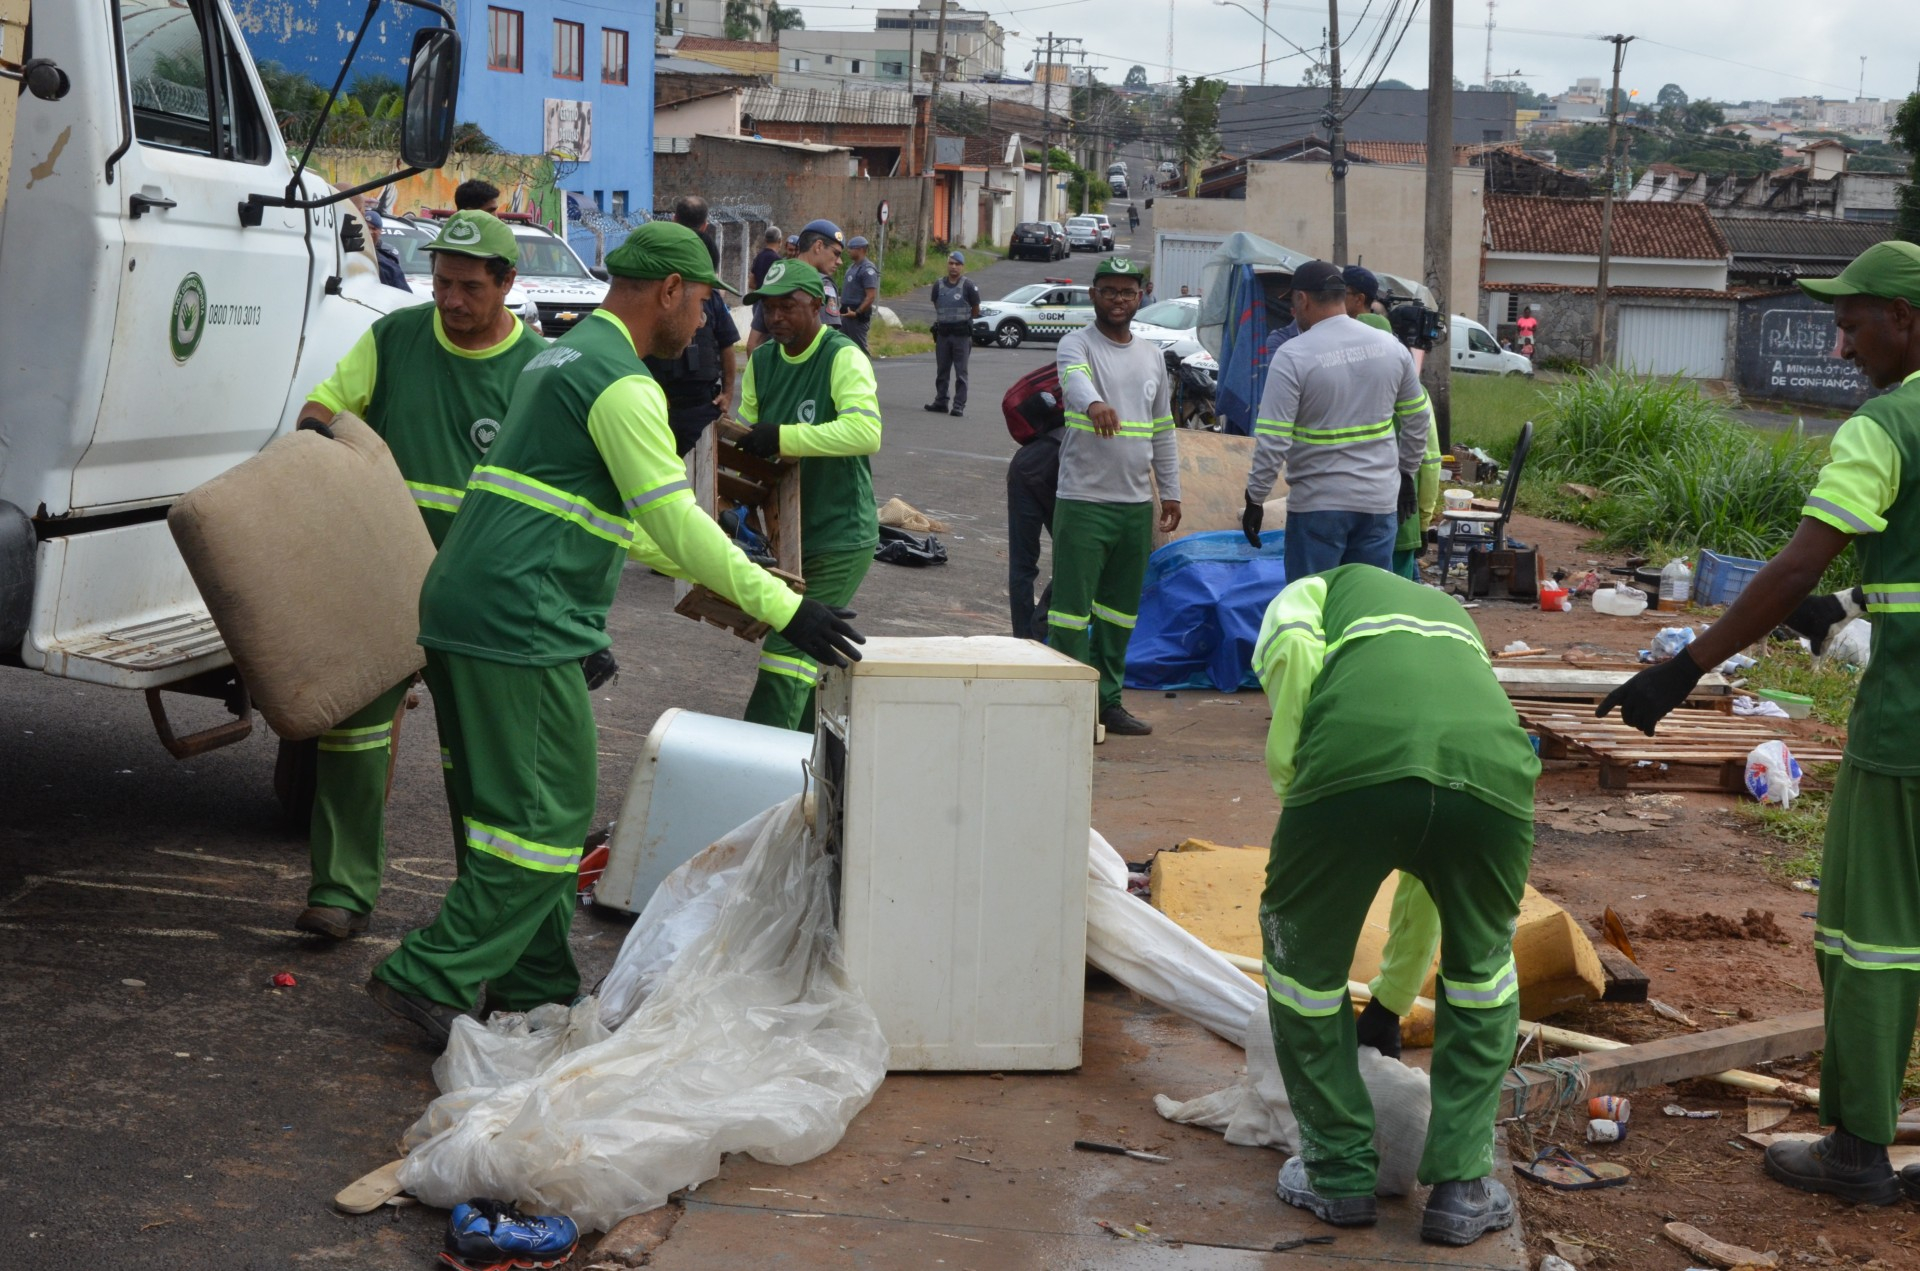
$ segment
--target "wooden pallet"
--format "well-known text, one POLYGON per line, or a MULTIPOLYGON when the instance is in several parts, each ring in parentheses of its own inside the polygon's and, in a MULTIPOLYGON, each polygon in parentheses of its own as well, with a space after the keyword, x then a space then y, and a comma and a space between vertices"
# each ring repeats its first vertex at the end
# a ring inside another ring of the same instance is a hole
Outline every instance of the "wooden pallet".
MULTIPOLYGON (((798 461, 755 457, 736 444, 749 430, 732 419, 720 419, 703 432, 689 458, 689 476, 700 508, 717 519, 722 510, 736 510, 749 518, 749 524, 767 538, 777 564, 768 571, 802 595, 805 590, 801 567, 800 467, 798 461)), ((772 629, 743 611, 730 600, 701 585, 679 581, 675 587, 677 613, 729 630, 744 640, 758 642, 772 629)))
MULTIPOLYGON (((1646 667, 1636 664, 1615 666, 1569 665, 1520 659, 1508 661, 1495 660, 1493 673, 1509 697, 1516 700, 1551 700, 1566 704, 1578 702, 1597 703, 1646 667)), ((1689 705, 1710 705, 1720 713, 1731 713, 1731 685, 1718 673, 1710 672, 1702 677, 1687 699, 1689 705)))
POLYGON ((1515 702, 1523 726, 1540 737, 1542 758, 1592 761, 1599 765, 1601 788, 1618 789, 1656 782, 1664 789, 1743 791, 1747 756, 1753 748, 1769 740, 1783 740, 1802 765, 1840 761, 1845 742, 1831 743, 1802 735, 1782 726, 1786 721, 1761 717, 1735 717, 1697 708, 1670 713, 1651 738, 1611 716, 1603 720, 1556 701, 1515 702), (1660 764, 1681 780, 1668 779, 1660 764))

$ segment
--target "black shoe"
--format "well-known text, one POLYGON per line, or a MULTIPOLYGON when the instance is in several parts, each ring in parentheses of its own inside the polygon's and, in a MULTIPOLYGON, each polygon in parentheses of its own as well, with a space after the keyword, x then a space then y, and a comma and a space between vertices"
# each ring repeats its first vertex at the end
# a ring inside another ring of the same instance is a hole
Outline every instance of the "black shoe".
POLYGON ((1399 1058, 1401 1054, 1401 1019, 1375 1000, 1369 1000, 1356 1021, 1357 1040, 1359 1045, 1375 1047, 1384 1057, 1399 1058))
POLYGON ((1278 1177, 1276 1193, 1283 1202, 1309 1211, 1322 1221, 1338 1227, 1371 1227, 1377 1223, 1377 1205, 1373 1195, 1326 1199, 1313 1190, 1303 1158, 1294 1155, 1283 1166, 1278 1177))
POLYGON ((954 406, 949 412, 952 417, 962 417, 964 414, 964 408, 960 406, 954 406))
POLYGON ((926 404, 923 408, 925 411, 938 414, 947 412, 949 408, 945 402, 934 402, 926 404))
POLYGON ((1920 1202, 1920 1164, 1913 1164, 1904 1167, 1899 1173, 1898 1178, 1903 1191, 1909 1200, 1920 1202))
POLYGON ((1800 1141, 1777 1142, 1766 1149, 1764 1159, 1765 1171, 1777 1180, 1803 1191, 1831 1194, 1854 1204, 1889 1205, 1902 1198, 1903 1180, 1894 1175, 1885 1146, 1872 1144, 1837 1127, 1827 1137, 1812 1142, 1800 1141))
POLYGON ((1124 736, 1145 736, 1152 734, 1152 726, 1128 712, 1123 706, 1115 705, 1102 710, 1099 720, 1109 735, 1124 736))
POLYGON ((1474 1180, 1442 1182, 1434 1185, 1422 1218, 1421 1236, 1424 1241, 1453 1246, 1469 1245, 1488 1232, 1504 1229, 1512 1225, 1515 1215, 1513 1200, 1502 1184, 1488 1177, 1474 1180))
POLYGON ((393 1015, 421 1028, 438 1049, 444 1050, 449 1040, 453 1022, 464 1012, 400 991, 374 975, 367 983, 367 991, 376 1003, 393 1015))
POLYGON ((368 928, 369 916, 363 913, 355 913, 344 908, 333 906, 307 906, 296 919, 293 926, 298 930, 327 937, 334 940, 344 940, 364 932, 368 928))

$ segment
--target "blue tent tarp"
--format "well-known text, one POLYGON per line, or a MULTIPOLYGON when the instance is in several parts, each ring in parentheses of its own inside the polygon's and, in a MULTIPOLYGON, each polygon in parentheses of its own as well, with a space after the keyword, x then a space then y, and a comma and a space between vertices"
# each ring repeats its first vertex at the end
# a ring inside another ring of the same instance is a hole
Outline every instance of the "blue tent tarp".
POLYGON ((1265 609, 1286 583, 1282 554, 1283 530, 1265 532, 1257 554, 1238 531, 1201 532, 1167 544, 1155 551, 1149 560, 1136 626, 1128 647, 1125 686, 1147 690, 1208 689, 1225 692, 1258 685, 1252 671, 1252 656, 1265 609))

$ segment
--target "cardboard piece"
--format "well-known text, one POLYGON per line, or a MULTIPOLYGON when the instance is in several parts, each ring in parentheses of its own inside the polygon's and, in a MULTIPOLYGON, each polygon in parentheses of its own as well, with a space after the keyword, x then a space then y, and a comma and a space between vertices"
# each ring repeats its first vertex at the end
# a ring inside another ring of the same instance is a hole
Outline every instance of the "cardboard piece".
MULTIPOLYGON (((1182 512, 1181 525, 1171 534, 1163 534, 1156 528, 1151 542, 1154 549, 1197 532, 1239 530, 1255 443, 1252 437, 1190 429, 1175 429, 1178 450, 1182 512)), ((1278 479, 1269 497, 1263 528, 1270 530, 1284 527, 1284 500, 1289 490, 1284 476, 1278 479)))

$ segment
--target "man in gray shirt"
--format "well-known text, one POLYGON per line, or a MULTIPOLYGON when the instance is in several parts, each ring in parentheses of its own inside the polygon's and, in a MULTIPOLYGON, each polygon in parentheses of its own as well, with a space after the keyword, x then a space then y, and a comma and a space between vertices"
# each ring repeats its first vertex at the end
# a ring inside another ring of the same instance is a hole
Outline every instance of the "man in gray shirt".
POLYGON ((931 300, 936 312, 931 330, 936 342, 936 399, 923 408, 932 413, 948 413, 956 417, 963 416, 968 394, 968 365, 972 344, 972 323, 979 315, 981 299, 977 286, 964 276, 965 256, 957 249, 949 254, 946 276, 932 284, 931 300), (948 387, 950 372, 953 378, 953 394, 949 400, 948 387))
POLYGON ((1166 362, 1155 344, 1132 337, 1131 322, 1142 301, 1144 268, 1125 257, 1109 256, 1097 266, 1091 291, 1096 322, 1063 337, 1056 357, 1067 419, 1059 459, 1057 498, 1052 524, 1054 579, 1048 617, 1050 645, 1099 671, 1099 721, 1112 736, 1147 735, 1152 727, 1125 709, 1121 694, 1127 646, 1134 627, 1154 529, 1153 496, 1158 485, 1161 532, 1173 532, 1181 520, 1178 459, 1166 362))
POLYGON ((1289 581, 1345 564, 1364 563, 1390 570, 1397 525, 1416 510, 1415 481, 1433 418, 1409 350, 1391 336, 1347 316, 1346 285, 1339 267, 1322 260, 1304 264, 1294 275, 1294 309, 1302 332, 1273 355, 1255 424, 1256 447, 1241 525, 1250 543, 1258 548, 1263 506, 1284 464, 1289 484, 1284 556, 1289 581))

